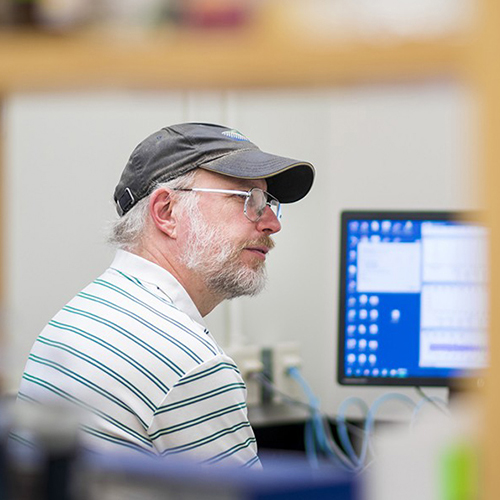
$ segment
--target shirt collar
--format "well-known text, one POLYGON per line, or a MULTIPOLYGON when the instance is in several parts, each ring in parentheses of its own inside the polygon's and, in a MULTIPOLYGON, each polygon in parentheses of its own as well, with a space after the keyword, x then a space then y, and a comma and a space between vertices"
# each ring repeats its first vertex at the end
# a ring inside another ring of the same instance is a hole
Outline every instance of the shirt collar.
POLYGON ((178 309, 186 313, 190 318, 204 327, 206 327, 202 317, 188 293, 186 291, 173 275, 163 268, 156 264, 135 254, 122 250, 118 250, 111 267, 120 270, 137 278, 142 282, 146 282, 159 288, 163 293, 169 297, 178 309))

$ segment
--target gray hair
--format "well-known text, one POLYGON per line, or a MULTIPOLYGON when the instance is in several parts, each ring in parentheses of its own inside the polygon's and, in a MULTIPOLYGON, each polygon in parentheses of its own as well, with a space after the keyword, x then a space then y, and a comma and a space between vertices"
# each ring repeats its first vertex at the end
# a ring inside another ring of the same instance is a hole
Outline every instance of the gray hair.
MULTIPOLYGON (((197 169, 167 182, 159 182, 154 185, 148 195, 137 203, 129 212, 111 223, 107 240, 109 244, 123 250, 132 251, 140 245, 145 228, 148 220, 149 208, 149 203, 152 193, 160 188, 176 189, 177 188, 190 188, 193 184, 197 169)), ((181 204, 183 199, 181 197, 181 204)))

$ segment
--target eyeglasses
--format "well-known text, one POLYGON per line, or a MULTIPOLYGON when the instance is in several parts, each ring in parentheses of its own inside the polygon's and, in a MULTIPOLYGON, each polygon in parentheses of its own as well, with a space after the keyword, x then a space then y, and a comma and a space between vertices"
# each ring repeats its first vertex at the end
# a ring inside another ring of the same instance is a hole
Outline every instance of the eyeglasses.
POLYGON ((269 193, 258 188, 254 187, 248 191, 202 188, 176 188, 174 191, 211 193, 228 194, 245 198, 244 207, 244 214, 250 221, 255 222, 261 219, 267 206, 269 206, 279 221, 281 218, 281 204, 276 198, 269 193))

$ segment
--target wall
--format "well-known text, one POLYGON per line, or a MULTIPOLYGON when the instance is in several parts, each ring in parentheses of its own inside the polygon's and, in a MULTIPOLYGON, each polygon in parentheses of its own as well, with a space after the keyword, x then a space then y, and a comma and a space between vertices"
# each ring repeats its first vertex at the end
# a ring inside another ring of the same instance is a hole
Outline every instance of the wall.
MULTIPOLYGON (((312 91, 287 91, 277 90, 214 92, 24 94, 13 96, 7 103, 3 119, 7 134, 6 159, 6 245, 7 297, 4 318, 10 345, 3 363, 10 391, 16 389, 30 345, 46 322, 68 300, 107 266, 114 252, 105 245, 105 223, 113 218, 112 193, 121 171, 133 147, 148 134, 164 125, 190 120, 220 122, 239 129, 264 150, 313 162, 317 168, 317 181, 310 195, 299 203, 284 207, 283 231, 275 237, 278 244, 268 260, 269 286, 260 297, 238 300, 244 335, 250 344, 295 340, 301 342, 305 374, 326 410, 333 413, 343 399, 355 394, 370 402, 382 393, 380 389, 342 388, 335 383, 339 213, 344 208, 405 209, 465 209, 481 207, 480 181, 470 165, 474 146, 467 124, 474 119, 467 91, 446 81, 425 84, 365 86, 312 91)), ((228 305, 220 306, 206 319, 212 331, 222 344, 227 342, 228 305)))

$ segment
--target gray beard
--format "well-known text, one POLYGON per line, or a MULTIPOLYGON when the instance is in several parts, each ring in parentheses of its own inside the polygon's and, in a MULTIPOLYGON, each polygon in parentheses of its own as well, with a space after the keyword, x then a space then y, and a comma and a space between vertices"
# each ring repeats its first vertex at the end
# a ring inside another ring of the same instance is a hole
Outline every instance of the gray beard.
POLYGON ((186 212, 190 220, 190 227, 187 247, 185 248, 182 259, 187 268, 197 272, 207 288, 222 299, 230 299, 242 296, 252 296, 261 292, 265 287, 267 280, 267 273, 263 262, 258 264, 254 270, 241 262, 239 258, 243 248, 232 243, 226 235, 222 233, 215 227, 210 226, 205 222, 196 202, 187 205, 186 212))

